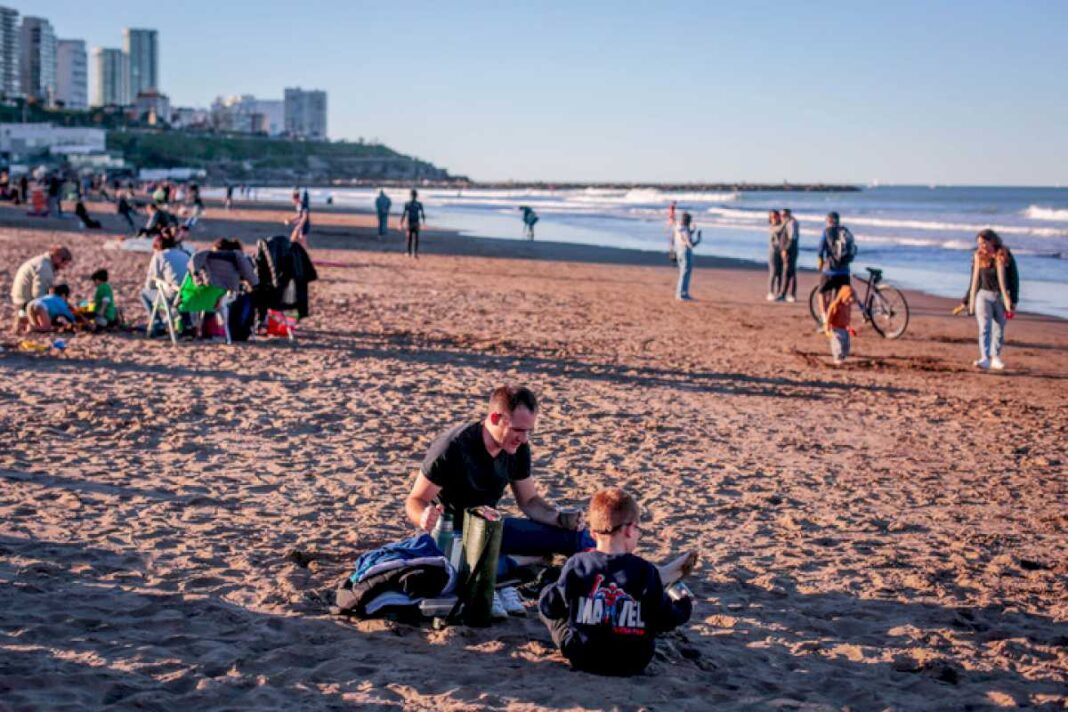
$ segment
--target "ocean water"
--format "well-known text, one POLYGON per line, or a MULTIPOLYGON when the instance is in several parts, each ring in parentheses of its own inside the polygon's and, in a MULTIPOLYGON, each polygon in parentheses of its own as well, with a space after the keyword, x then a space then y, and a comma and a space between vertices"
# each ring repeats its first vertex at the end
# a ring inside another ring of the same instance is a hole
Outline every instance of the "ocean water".
MULTIPOLYGON (((667 250, 666 209, 671 200, 678 201, 679 211, 689 211, 704 237, 696 253, 737 258, 767 263, 767 209, 790 207, 799 221, 801 229, 801 265, 815 267, 817 245, 827 211, 835 210, 857 238, 859 252, 854 269, 870 266, 883 268, 886 279, 896 285, 954 298, 964 295, 968 285, 970 258, 976 233, 986 227, 996 230, 1016 256, 1021 276, 1021 309, 1068 318, 1068 188, 882 186, 841 193, 759 192, 671 192, 652 189, 510 190, 419 190, 431 226, 483 237, 523 239, 519 205, 533 206, 541 218, 536 227, 536 239, 662 251, 667 250)), ((330 193, 338 205, 372 209, 377 190, 340 189, 312 189, 313 204, 321 204, 330 193)), ((258 198, 288 200, 290 190, 260 189, 258 198)), ((407 198, 407 190, 388 189, 396 213, 407 198)))

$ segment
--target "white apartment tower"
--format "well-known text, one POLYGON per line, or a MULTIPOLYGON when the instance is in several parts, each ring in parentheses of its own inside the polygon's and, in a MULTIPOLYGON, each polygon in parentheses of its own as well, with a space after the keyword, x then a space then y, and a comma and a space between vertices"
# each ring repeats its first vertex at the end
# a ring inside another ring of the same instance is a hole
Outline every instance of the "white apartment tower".
POLYGON ((27 16, 23 18, 20 35, 20 80, 22 93, 29 97, 34 97, 49 104, 53 103, 56 91, 56 45, 54 31, 49 21, 43 18, 27 16))
POLYGON ((128 71, 126 54, 118 48, 93 48, 92 61, 94 80, 93 106, 103 106, 110 105, 125 106, 131 104, 131 97, 126 83, 128 71))
POLYGON ((136 97, 140 92, 160 91, 159 74, 158 31, 150 29, 125 28, 123 32, 124 51, 128 60, 128 74, 127 85, 130 97, 136 97))
POLYGON ((84 109, 88 107, 88 62, 85 44, 84 40, 58 40, 56 52, 56 66, 57 70, 56 85, 56 100, 63 103, 67 109, 84 109))
POLYGON ((286 132, 293 136, 310 139, 327 140, 327 95, 325 91, 317 90, 305 91, 298 87, 284 89, 284 119, 286 132))
POLYGON ((19 14, 17 10, 5 7, 0 7, 0 97, 11 97, 20 95, 20 30, 18 20, 19 14))

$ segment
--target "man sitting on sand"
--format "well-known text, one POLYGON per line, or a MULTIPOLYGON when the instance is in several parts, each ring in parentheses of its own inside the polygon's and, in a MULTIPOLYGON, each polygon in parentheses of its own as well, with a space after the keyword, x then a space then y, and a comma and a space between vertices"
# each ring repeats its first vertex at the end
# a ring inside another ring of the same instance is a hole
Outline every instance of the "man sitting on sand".
POLYGON ((19 333, 27 322, 26 308, 31 301, 48 295, 53 285, 56 273, 72 262, 72 255, 68 248, 54 244, 47 252, 30 259, 20 266, 16 273, 12 286, 11 298, 15 308, 15 321, 12 328, 13 333, 19 333))
MULTIPOLYGON (((497 507, 506 486, 510 486, 517 503, 526 518, 504 518, 501 548, 502 559, 499 575, 505 574, 516 561, 513 557, 543 556, 555 553, 569 555, 595 547, 595 542, 584 528, 582 511, 566 511, 550 505, 539 495, 532 474, 532 457, 528 439, 536 424, 537 403, 535 394, 527 387, 499 386, 492 394, 485 420, 456 425, 435 438, 423 462, 404 505, 410 521, 421 530, 431 533, 443 511, 449 512, 457 529, 462 530, 464 510, 478 506, 497 507)), ((697 556, 688 553, 661 568, 661 576, 666 582, 675 581, 692 569, 697 556)))
POLYGON ((439 435, 431 445, 405 503, 408 518, 420 529, 431 532, 443 511, 451 513, 455 527, 461 528, 465 509, 484 505, 496 508, 506 486, 510 486, 520 509, 527 518, 505 518, 501 548, 501 555, 538 556, 555 553, 570 555, 594 547, 594 541, 583 528, 582 513, 563 511, 549 504, 539 495, 532 476, 532 457, 528 440, 537 420, 536 395, 526 387, 502 386, 494 390, 489 402, 488 413, 483 421, 462 423, 439 435))

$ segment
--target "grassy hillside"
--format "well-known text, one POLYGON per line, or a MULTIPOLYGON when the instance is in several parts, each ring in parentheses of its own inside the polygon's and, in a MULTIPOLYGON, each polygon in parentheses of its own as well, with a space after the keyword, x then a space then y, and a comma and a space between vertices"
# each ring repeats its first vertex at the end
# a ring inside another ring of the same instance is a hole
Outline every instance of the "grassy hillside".
POLYGON ((107 135, 108 150, 122 153, 127 162, 139 168, 193 167, 206 169, 212 177, 237 180, 248 179, 290 181, 294 179, 322 182, 334 180, 369 179, 419 179, 448 180, 448 173, 428 163, 399 153, 385 146, 356 143, 296 141, 252 136, 203 134, 172 131, 112 130, 107 135))

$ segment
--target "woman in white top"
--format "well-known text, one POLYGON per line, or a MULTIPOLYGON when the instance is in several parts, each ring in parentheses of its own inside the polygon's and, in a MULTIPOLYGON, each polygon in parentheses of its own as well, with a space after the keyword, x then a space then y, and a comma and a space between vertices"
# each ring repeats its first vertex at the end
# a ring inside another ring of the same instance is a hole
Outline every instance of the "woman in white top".
POLYGON ((692 269, 693 257, 693 248, 700 242, 700 235, 695 236, 692 224, 692 217, 688 212, 684 212, 679 223, 675 226, 674 237, 674 244, 679 272, 676 294, 678 300, 686 301, 690 300, 689 287, 692 269))

